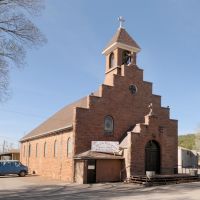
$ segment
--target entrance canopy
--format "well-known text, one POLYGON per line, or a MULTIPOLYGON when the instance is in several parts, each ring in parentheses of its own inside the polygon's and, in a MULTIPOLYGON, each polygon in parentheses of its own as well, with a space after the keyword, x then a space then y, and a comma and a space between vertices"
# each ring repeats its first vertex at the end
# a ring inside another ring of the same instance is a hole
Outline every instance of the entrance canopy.
POLYGON ((75 156, 74 159, 80 159, 84 160, 95 159, 95 160, 102 159, 124 159, 124 157, 120 156, 122 155, 111 153, 107 153, 97 152, 89 150, 89 151, 84 152, 75 156))

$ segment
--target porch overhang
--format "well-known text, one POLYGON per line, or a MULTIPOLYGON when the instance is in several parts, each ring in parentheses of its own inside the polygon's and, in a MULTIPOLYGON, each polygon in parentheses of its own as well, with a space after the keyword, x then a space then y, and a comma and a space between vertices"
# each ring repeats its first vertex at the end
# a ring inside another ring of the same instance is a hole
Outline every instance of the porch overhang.
POLYGON ((118 153, 112 153, 98 152, 89 150, 89 151, 84 152, 76 155, 74 157, 75 160, 88 160, 92 159, 99 160, 111 160, 115 159, 122 160, 124 159, 124 157, 118 153))

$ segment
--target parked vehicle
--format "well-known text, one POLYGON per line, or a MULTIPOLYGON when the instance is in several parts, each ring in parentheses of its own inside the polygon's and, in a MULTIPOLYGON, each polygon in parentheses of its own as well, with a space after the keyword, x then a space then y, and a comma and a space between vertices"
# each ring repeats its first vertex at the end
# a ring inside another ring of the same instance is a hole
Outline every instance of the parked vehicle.
POLYGON ((18 176, 23 177, 28 174, 28 167, 23 165, 22 163, 17 160, 4 160, 0 161, 0 175, 15 174, 20 175, 18 176))

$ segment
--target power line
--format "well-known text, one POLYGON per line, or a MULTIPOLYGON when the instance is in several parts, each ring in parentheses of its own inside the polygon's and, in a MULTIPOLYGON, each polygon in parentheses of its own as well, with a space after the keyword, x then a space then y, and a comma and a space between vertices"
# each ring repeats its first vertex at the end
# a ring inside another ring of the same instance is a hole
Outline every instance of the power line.
MULTIPOLYGON (((0 109, 0 111, 11 113, 18 114, 18 115, 27 116, 39 119, 41 119, 45 118, 45 116, 32 114, 33 113, 26 113, 18 111, 10 110, 0 109)), ((64 121, 67 121, 63 119, 62 121, 62 119, 54 118, 52 119, 51 120, 66 122, 64 121)))
POLYGON ((17 138, 7 137, 9 136, 0 135, 0 139, 1 137, 4 141, 4 139, 15 142, 15 141, 19 140, 17 138))
POLYGON ((34 117, 38 118, 42 118, 46 116, 37 115, 28 113, 26 113, 18 111, 10 110, 0 109, 0 111, 12 113, 21 115, 34 117))
POLYGON ((22 92, 20 93, 29 94, 27 93, 34 95, 41 95, 39 96, 44 95, 42 96, 47 96, 50 97, 48 96, 53 96, 56 97, 54 96, 59 94, 58 93, 54 94, 56 93, 48 92, 48 93, 43 91, 41 92, 31 90, 25 89, 18 87, 13 86, 12 88, 15 90, 22 92))

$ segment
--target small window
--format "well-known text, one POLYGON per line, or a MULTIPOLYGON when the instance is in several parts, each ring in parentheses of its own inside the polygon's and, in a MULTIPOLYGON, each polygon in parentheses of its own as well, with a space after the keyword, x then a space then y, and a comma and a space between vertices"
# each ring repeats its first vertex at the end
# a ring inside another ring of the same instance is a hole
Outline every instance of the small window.
POLYGON ((5 162, 5 166, 8 167, 12 166, 11 163, 12 162, 5 162))
POLYGON ((17 167, 21 166, 21 163, 19 162, 15 162, 15 166, 17 167))
POLYGON ((30 158, 31 154, 31 144, 29 144, 28 155, 30 158))
POLYGON ((107 133, 112 134, 114 129, 114 121, 112 117, 108 115, 108 116, 105 117, 104 122, 104 132, 107 133))
POLYGON ((58 153, 57 147, 58 149, 57 144, 57 140, 55 140, 54 145, 54 157, 57 157, 57 151, 58 153))
POLYGON ((114 53, 111 53, 109 57, 109 68, 110 68, 114 67, 114 53))
POLYGON ((47 143, 45 141, 44 146, 44 157, 46 157, 47 153, 47 143))
POLYGON ((72 155, 72 140, 70 137, 67 141, 67 156, 69 159, 72 155))
POLYGON ((36 145, 35 156, 38 157, 38 142, 36 145))
POLYGON ((159 133, 164 133, 164 127, 163 126, 159 126, 159 133))

